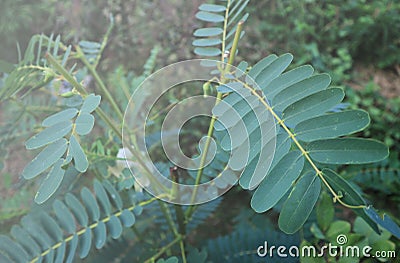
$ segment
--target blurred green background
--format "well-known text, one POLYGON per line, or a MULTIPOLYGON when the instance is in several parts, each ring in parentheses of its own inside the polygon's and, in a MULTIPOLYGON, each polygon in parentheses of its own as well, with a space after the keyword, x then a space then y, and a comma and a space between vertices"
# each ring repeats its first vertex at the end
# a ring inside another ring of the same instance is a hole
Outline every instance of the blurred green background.
MULTIPOLYGON (((248 10, 251 15, 245 26, 247 36, 242 43, 241 55, 252 63, 272 52, 279 53, 290 52, 294 54, 298 65, 307 62, 311 63, 318 69, 331 72, 336 83, 352 80, 351 74, 355 68, 369 76, 376 72, 383 73, 378 69, 385 69, 387 74, 397 72, 400 61, 400 2, 391 0, 370 1, 366 0, 271 0, 267 1, 251 1, 248 10)), ((90 1, 86 0, 59 1, 51 0, 3 0, 1 4, 0 19, 0 58, 9 61, 17 61, 17 42, 23 50, 33 33, 61 34, 64 42, 75 44, 80 40, 100 40, 108 25, 108 16, 111 12, 115 16, 116 25, 105 57, 107 63, 102 63, 103 67, 113 67, 122 63, 129 69, 135 69, 145 60, 154 44, 162 46, 162 53, 158 62, 162 65, 193 57, 191 45, 193 31, 199 26, 194 15, 202 0, 194 0, 190 1, 174 0, 165 1, 161 0, 135 1, 111 0, 90 1)))

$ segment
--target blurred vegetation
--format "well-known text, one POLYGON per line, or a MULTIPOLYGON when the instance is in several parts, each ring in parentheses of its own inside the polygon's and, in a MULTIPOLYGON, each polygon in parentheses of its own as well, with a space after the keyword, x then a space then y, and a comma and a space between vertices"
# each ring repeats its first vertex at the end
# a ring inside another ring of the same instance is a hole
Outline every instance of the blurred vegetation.
MULTIPOLYGON (((374 1, 368 0, 280 0, 252 1, 248 10, 252 15, 246 27, 247 34, 246 49, 242 49, 243 57, 253 60, 270 53, 292 52, 297 59, 297 64, 308 62, 313 64, 318 70, 330 72, 336 84, 351 78, 349 74, 355 61, 373 64, 380 68, 390 68, 400 63, 400 2, 391 0, 374 1)), ((102 63, 103 67, 122 63, 129 69, 140 69, 134 61, 144 61, 155 43, 160 43, 163 48, 159 60, 162 65, 193 57, 190 47, 192 33, 198 26, 193 18, 198 6, 202 1, 198 0, 188 1, 183 6, 179 0, 165 1, 158 0, 140 1, 105 0, 94 1, 76 0, 71 1, 39 0, 30 1, 16 0, 3 0, 0 13, 1 59, 16 61, 15 51, 17 41, 23 49, 33 33, 53 33, 63 35, 64 41, 76 44, 80 39, 95 40, 104 33, 109 13, 114 15, 116 24, 106 55, 107 63, 102 63)))
POLYGON ((329 71, 333 76, 335 83, 351 78, 348 74, 352 67, 353 61, 372 63, 381 68, 390 67, 400 63, 400 2, 388 0, 377 1, 359 0, 344 0, 340 1, 332 0, 304 0, 300 1, 292 0, 283 0, 281 1, 256 1, 251 6, 251 12, 256 15, 252 17, 251 24, 255 30, 249 33, 252 47, 254 52, 286 52, 290 50, 298 59, 298 63, 310 62, 322 71, 329 71), (263 38, 265 41, 256 41, 263 38))

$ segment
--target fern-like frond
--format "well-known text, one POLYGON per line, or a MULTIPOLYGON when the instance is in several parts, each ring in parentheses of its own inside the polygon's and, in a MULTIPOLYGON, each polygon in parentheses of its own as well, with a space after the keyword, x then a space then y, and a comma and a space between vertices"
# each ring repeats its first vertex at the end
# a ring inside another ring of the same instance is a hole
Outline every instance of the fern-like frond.
MULTIPOLYGON (((232 47, 234 37, 239 21, 245 21, 249 15, 244 12, 244 10, 250 0, 230 0, 224 1, 220 0, 217 4, 203 4, 199 6, 199 11, 196 15, 196 18, 203 22, 207 23, 206 27, 197 29, 194 33, 195 40, 192 43, 195 48, 194 53, 200 56, 210 58, 216 58, 220 61, 219 56, 222 56, 222 61, 225 57, 225 53, 232 47)), ((241 38, 245 32, 241 32, 241 38)))
POLYGON ((391 162, 386 162, 386 160, 379 163, 368 165, 363 165, 351 166, 346 169, 346 173, 343 175, 351 179, 359 185, 361 185, 365 188, 375 190, 380 192, 384 194, 389 194, 399 189, 400 185, 400 167, 392 166, 391 162))
POLYGON ((361 164, 379 161, 387 157, 388 153, 387 147, 379 142, 367 139, 342 137, 362 130, 371 122, 367 113, 360 110, 350 110, 332 113, 331 109, 341 102, 344 96, 343 91, 337 88, 329 88, 330 78, 327 74, 314 74, 313 67, 306 65, 285 72, 293 58, 289 53, 281 56, 270 55, 255 65, 245 77, 237 77, 234 71, 230 76, 236 76, 217 90, 226 94, 223 102, 214 107, 213 114, 217 116, 220 124, 215 126, 216 131, 225 134, 220 141, 223 149, 232 151, 232 157, 243 155, 243 144, 249 142, 252 146, 239 183, 245 189, 256 189, 251 202, 252 208, 258 212, 264 212, 275 206, 287 192, 292 191, 284 204, 280 215, 279 224, 282 230, 288 233, 294 233, 302 226, 310 214, 318 198, 321 182, 329 189, 335 200, 352 209, 378 231, 377 226, 365 212, 366 203, 347 181, 331 170, 327 169, 331 164, 361 164), (271 130, 276 128, 277 136, 270 136, 266 127, 262 130, 266 124, 271 130), (270 148, 276 144, 276 153, 272 159, 270 148), (271 117, 275 120, 276 127, 268 122, 271 117), (253 181, 262 182, 257 186, 253 181))
MULTIPOLYGON (((268 262, 298 262, 298 258, 295 257, 283 258, 268 254, 263 258, 258 255, 257 251, 260 246, 265 246, 265 242, 267 242, 267 249, 273 246, 279 247, 278 246, 283 245, 287 248, 291 246, 298 246, 300 242, 297 235, 288 235, 277 231, 270 227, 262 229, 253 228, 248 225, 241 225, 241 227, 229 235, 220 237, 209 241, 206 246, 206 250, 208 254, 207 260, 214 262, 228 262, 232 263, 239 262, 260 262, 260 260, 268 262)), ((261 249, 259 253, 263 253, 265 249, 261 249)))
POLYGON ((93 128, 95 119, 92 113, 100 104, 100 97, 90 93, 84 100, 80 99, 76 103, 74 102, 67 108, 46 118, 42 123, 44 129, 34 136, 29 139, 25 144, 27 149, 36 149, 45 147, 24 169, 22 173, 25 179, 31 179, 48 170, 50 170, 42 183, 34 200, 40 204, 46 201, 59 187, 64 176, 65 171, 64 167, 73 161, 75 169, 80 172, 85 172, 89 164, 86 156, 80 145, 79 140, 80 136, 88 134, 93 128))
POLYGON ((80 199, 74 194, 68 193, 63 201, 57 200, 53 203, 53 214, 42 210, 27 215, 22 218, 20 225, 14 225, 11 230, 11 237, 0 235, 0 257, 3 262, 73 262, 76 254, 81 258, 86 258, 93 246, 100 250, 109 238, 118 239, 122 233, 123 227, 130 227, 135 224, 135 217, 141 213, 142 209, 140 205, 135 202, 123 202, 121 195, 108 180, 100 183, 97 179, 94 183, 94 194, 85 186, 80 193, 80 199))
POLYGON ((59 58, 63 65, 65 65, 71 53, 71 46, 65 46, 61 41, 58 35, 54 40, 52 35, 48 37, 42 34, 33 36, 30 41, 25 52, 24 56, 18 64, 13 69, 9 74, 0 90, 0 102, 8 99, 16 94, 21 92, 21 95, 25 96, 33 90, 46 86, 55 76, 53 69, 49 66, 43 56, 47 53, 51 54, 55 57, 59 58))
POLYGON ((143 70, 142 76, 147 77, 154 71, 156 65, 156 61, 158 53, 160 52, 160 47, 158 46, 156 46, 151 50, 150 55, 147 59, 143 67, 144 72, 143 70))
MULTIPOLYGON (((222 202, 222 198, 219 198, 204 204, 199 205, 195 212, 193 213, 192 220, 188 223, 186 227, 186 231, 188 234, 194 230, 202 223, 214 213, 222 202)), ((169 227, 166 220, 167 220, 157 204, 151 204, 146 210, 149 217, 152 217, 155 224, 159 225, 161 230, 168 231, 169 227)), ((175 211, 172 206, 170 208, 171 216, 175 222, 176 220, 176 215, 175 211)), ((184 210, 188 209, 186 207, 184 210)))

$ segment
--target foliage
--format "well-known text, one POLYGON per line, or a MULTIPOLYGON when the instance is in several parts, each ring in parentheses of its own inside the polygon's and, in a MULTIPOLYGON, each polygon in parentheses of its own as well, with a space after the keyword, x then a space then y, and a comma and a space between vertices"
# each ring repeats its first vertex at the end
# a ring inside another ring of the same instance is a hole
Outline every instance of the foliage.
MULTIPOLYGON (((317 222, 313 222, 310 227, 311 237, 308 239, 302 241, 302 246, 307 245, 313 245, 320 248, 325 245, 331 244, 335 246, 342 246, 344 250, 352 246, 358 247, 360 250, 364 247, 369 246, 376 249, 370 251, 372 255, 378 247, 382 251, 394 251, 395 245, 390 239, 391 235, 388 231, 384 230, 380 235, 376 234, 374 230, 363 220, 359 217, 356 218, 352 224, 346 221, 340 220, 334 217, 334 208, 332 202, 327 197, 327 195, 323 195, 317 207, 321 212, 324 211, 331 210, 332 212, 327 214, 317 213, 318 217, 317 222), (338 238, 340 237, 344 240, 338 238)), ((365 258, 360 254, 359 256, 350 254, 344 256, 337 260, 333 256, 326 253, 325 258, 315 259, 312 261, 306 257, 301 258, 300 262, 323 262, 327 261, 332 262, 346 262, 346 260, 351 260, 351 262, 359 262, 365 258)), ((385 262, 389 260, 388 258, 378 258, 380 262, 385 262)))
POLYGON ((347 101, 350 105, 351 108, 360 108, 368 111, 371 118, 371 125, 361 133, 364 136, 373 137, 384 142, 389 146, 392 153, 396 153, 400 152, 399 146, 396 142, 400 141, 400 132, 397 128, 400 121, 398 117, 400 113, 400 98, 396 98, 388 99, 382 96, 379 92, 379 87, 373 83, 368 83, 363 90, 359 90, 347 89, 346 92, 348 94, 347 101))
MULTIPOLYGON (((364 89, 360 90, 347 89, 347 101, 350 108, 361 108, 369 111, 371 119, 371 125, 359 134, 363 136, 373 137, 385 142, 389 147, 391 152, 388 159, 374 164, 366 165, 359 165, 342 168, 342 173, 345 177, 350 178, 364 189, 368 189, 373 192, 369 193, 370 197, 379 200, 384 200, 386 199, 393 200, 396 204, 400 198, 397 190, 399 186, 400 174, 400 159, 398 154, 400 150, 398 143, 396 143, 400 138, 400 134, 397 128, 399 124, 399 120, 398 115, 400 114, 399 99, 397 98, 388 99, 383 97, 379 92, 379 87, 370 82, 364 89)), ((388 205, 387 209, 393 214, 398 214, 400 210, 400 206, 391 206, 386 202, 382 202, 383 207, 388 205)))
MULTIPOLYGON (((239 215, 235 218, 236 224, 234 229, 231 234, 213 239, 209 240, 206 244, 205 247, 208 254, 207 259, 213 262, 259 262, 260 258, 257 254, 257 248, 265 244, 265 242, 271 245, 284 245, 288 247, 300 244, 300 238, 298 234, 292 235, 288 235, 276 230, 271 222, 266 218, 247 209, 243 209, 239 215), (237 242, 238 239, 242 242, 237 242)), ((297 258, 289 258, 285 259, 272 256, 268 254, 263 258, 269 262, 296 262, 297 258)))
MULTIPOLYGON (((331 75, 335 84, 348 80, 353 60, 371 62, 383 68, 399 64, 399 19, 400 5, 395 1, 388 0, 382 1, 327 1, 305 0, 300 1, 286 0, 284 1, 258 1, 251 6, 256 16, 251 24, 258 30, 249 31, 249 37, 257 39, 261 36, 268 36, 267 49, 273 52, 291 51, 297 56, 296 64, 311 63, 320 71, 328 71, 331 75), (259 13, 255 10, 264 10, 259 13)), ((252 50, 258 53, 265 49, 265 42, 261 45, 255 41, 252 50)))
MULTIPOLYGON (((59 36, 34 35, 17 64, 2 62, 0 66, 4 78, 0 86, 0 99, 12 115, 7 119, 12 127, 1 128, 1 146, 6 147, 22 138, 28 150, 43 149, 25 167, 21 176, 40 183, 35 199, 36 206, 11 227, 10 235, 0 235, 0 260, 6 262, 73 262, 78 258, 96 262, 118 261, 155 262, 259 262, 255 250, 265 241, 277 244, 294 245, 335 241, 339 234, 347 234, 354 244, 368 244, 391 250, 395 249, 394 238, 400 238, 400 229, 396 223, 398 219, 377 213, 355 182, 368 187, 372 180, 388 181, 395 188, 397 173, 382 174, 389 148, 375 139, 380 130, 371 132, 374 139, 361 138, 360 134, 368 136, 366 128, 371 122, 370 114, 353 106, 357 103, 366 110, 376 103, 352 102, 352 109, 343 108, 344 90, 330 86, 331 77, 315 72, 324 68, 328 60, 318 60, 320 45, 311 44, 305 49, 312 59, 302 57, 292 65, 293 56, 287 53, 282 55, 270 54, 253 65, 243 61, 235 67, 238 51, 246 53, 246 42, 240 41, 244 37, 243 25, 249 15, 245 11, 248 0, 222 0, 201 5, 195 15, 200 22, 194 32, 194 54, 227 62, 226 66, 215 67, 215 61, 207 65, 215 76, 196 92, 207 96, 215 94, 219 102, 212 108, 213 118, 198 123, 208 129, 208 134, 215 138, 217 156, 208 167, 192 171, 184 171, 173 166, 156 149, 152 154, 161 173, 172 180, 198 184, 224 173, 243 173, 234 189, 251 202, 235 210, 233 203, 221 198, 207 204, 182 206, 161 201, 159 196, 149 196, 128 170, 130 166, 137 177, 150 176, 151 172, 134 142, 125 143, 121 131, 124 127, 123 111, 132 93, 155 70, 157 56, 163 50, 157 45, 152 51, 140 75, 120 66, 109 74, 102 72, 107 43, 115 44, 110 36, 114 27, 124 25, 124 13, 132 9, 131 3, 105 4, 119 10, 115 16, 110 16, 110 25, 101 42, 75 39, 76 45, 65 45, 59 36), (211 229, 220 212, 236 216, 228 232, 218 238, 219 230, 208 240, 197 240, 198 229, 205 226, 211 229), (344 211, 353 210, 357 216, 351 233, 351 218, 336 219, 334 202, 344 211), (368 175, 360 180, 351 178, 349 165, 365 174, 368 168, 376 169, 382 177, 368 175), (243 145, 249 143, 251 149, 246 160, 243 145), (317 71, 310 65, 302 65, 306 61, 315 61, 317 71), (267 138, 272 126, 277 135, 267 138), (275 151, 273 156, 267 151, 272 144, 275 151), (37 108, 42 104, 48 107, 37 108)), ((153 148, 158 148, 161 135, 156 132, 165 117, 164 109, 191 94, 189 88, 179 87, 180 94, 168 94, 167 107, 154 107, 160 114, 151 117, 151 134, 145 140, 153 148)), ((333 58, 337 53, 339 60, 330 60, 331 65, 341 65, 333 75, 341 80, 351 65, 350 50, 334 45, 328 52, 333 58)), ((296 26, 291 38, 305 31, 310 35, 316 35, 317 27, 309 27, 300 20, 289 21, 287 27, 296 26)), ((195 157, 201 157, 200 167, 207 158, 210 144, 206 142, 188 153, 195 157)), ((308 3, 296 2, 300 9, 285 8, 285 1, 279 4, 288 16, 298 11, 305 19, 308 3)), ((396 150, 397 131, 393 131, 389 139, 380 137, 396 150)), ((331 19, 336 13, 333 4, 325 3, 317 6, 322 10, 327 6, 331 19)), ((396 122, 397 108, 393 108, 390 120, 396 122)), ((117 28, 118 34, 130 30, 128 22, 126 29, 117 28)), ((316 26, 325 25, 311 17, 316 26)), ((203 130, 195 128, 194 138, 203 130)), ((111 52, 118 52, 119 47, 114 45, 111 52)), ((384 108, 378 99, 376 108, 384 108)), ((393 191, 389 187, 377 190, 393 191)), ((168 195, 175 194, 173 187, 168 195)), ((333 32, 330 41, 336 37, 333 32)))
POLYGON ((73 262, 76 252, 81 259, 87 256, 93 243, 97 249, 102 248, 107 240, 107 234, 116 239, 120 237, 124 227, 131 227, 135 222, 135 215, 140 215, 142 210, 141 206, 136 204, 135 200, 130 196, 131 201, 124 204, 120 195, 114 187, 107 181, 100 182, 94 180, 94 186, 95 196, 86 186, 80 191, 81 201, 75 194, 67 193, 64 201, 57 200, 52 204, 55 216, 52 216, 43 210, 36 213, 35 211, 25 216, 21 220, 21 225, 14 225, 11 230, 11 234, 15 242, 6 236, 1 236, 2 261, 6 261, 11 260, 19 262, 40 262, 43 260, 51 262, 73 262))
POLYGON ((38 1, 32 2, 21 0, 4 0, 2 2, 0 14, 0 33, 1 37, 0 44, 2 48, 0 52, 0 59, 15 62, 16 60, 17 49, 14 47, 17 41, 21 44, 21 48, 25 48, 26 43, 29 42, 30 36, 35 33, 38 33, 49 30, 51 24, 48 22, 55 18, 55 1, 38 1))

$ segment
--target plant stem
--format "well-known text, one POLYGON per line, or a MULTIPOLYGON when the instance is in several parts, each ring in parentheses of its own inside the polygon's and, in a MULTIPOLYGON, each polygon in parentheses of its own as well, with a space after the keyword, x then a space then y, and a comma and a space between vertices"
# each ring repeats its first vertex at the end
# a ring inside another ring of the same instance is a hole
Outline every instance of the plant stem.
POLYGON ((159 250, 159 252, 154 255, 150 258, 145 261, 144 262, 144 263, 148 263, 155 262, 155 260, 161 256, 171 247, 182 240, 183 238, 184 237, 179 235, 178 237, 177 237, 171 242, 159 250))
POLYGON ((93 65, 93 68, 96 69, 99 63, 103 52, 106 46, 110 35, 114 26, 114 20, 111 14, 110 17, 110 24, 103 38, 99 52, 93 65))
MULTIPOLYGON (((71 83, 74 88, 85 98, 88 94, 84 87, 63 67, 56 60, 51 54, 47 53, 46 58, 49 62, 66 80, 71 83)), ((102 109, 98 107, 96 111, 100 117, 117 135, 119 137, 122 139, 122 134, 121 132, 113 122, 106 114, 102 109)))
POLYGON ((181 255, 182 257, 183 263, 187 263, 185 252, 185 249, 183 239, 181 239, 180 242, 181 255))
MULTIPOLYGON (((184 235, 186 234, 185 223, 185 218, 183 210, 181 205, 177 204, 173 204, 175 210, 176 216, 178 223, 178 228, 180 234, 184 235)), ((170 168, 170 176, 172 180, 172 181, 176 183, 176 187, 175 187, 173 186, 172 194, 173 198, 174 198, 179 202, 180 198, 179 194, 179 190, 177 187, 179 187, 179 178, 177 172, 177 167, 175 166, 170 168), (179 195, 177 196, 175 197, 175 195, 179 195)))
POLYGON ((162 212, 163 212, 164 215, 171 230, 176 237, 180 235, 179 234, 176 228, 173 220, 169 210, 167 206, 163 201, 159 200, 159 202, 158 202, 162 212))
POLYGON ((230 8, 231 0, 228 0, 227 3, 225 13, 224 26, 223 30, 222 43, 222 47, 221 62, 224 62, 225 51, 226 43, 226 39, 228 23, 228 20, 230 8))
POLYGON ((82 50, 79 46, 76 46, 77 56, 84 64, 87 67, 89 71, 93 76, 96 82, 99 86, 101 90, 104 94, 107 100, 108 100, 118 116, 118 117, 122 123, 123 119, 123 114, 121 110, 102 80, 101 79, 93 65, 91 65, 84 55, 83 51, 82 50))
POLYGON ((46 53, 45 57, 54 68, 69 82, 70 82, 75 89, 80 93, 85 96, 87 96, 87 93, 85 89, 81 84, 77 82, 75 78, 62 66, 57 61, 50 53, 46 53))
MULTIPOLYGON (((214 129, 214 125, 217 119, 217 117, 213 115, 209 125, 206 142, 202 154, 200 162, 200 167, 198 171, 196 176, 195 185, 191 199, 191 203, 193 203, 197 194, 197 187, 200 183, 203 172, 203 167, 206 161, 206 159, 214 129)), ((230 56, 226 67, 222 73, 221 71, 221 83, 223 84, 227 82, 224 76, 230 70, 231 66, 234 62, 237 49, 244 22, 239 20, 235 34, 232 47, 230 52, 230 56)), ((190 206, 186 212, 186 218, 188 222, 194 212, 195 206, 190 206)), ((216 106, 222 98, 222 93, 218 92, 217 97, 215 104, 216 106)))

